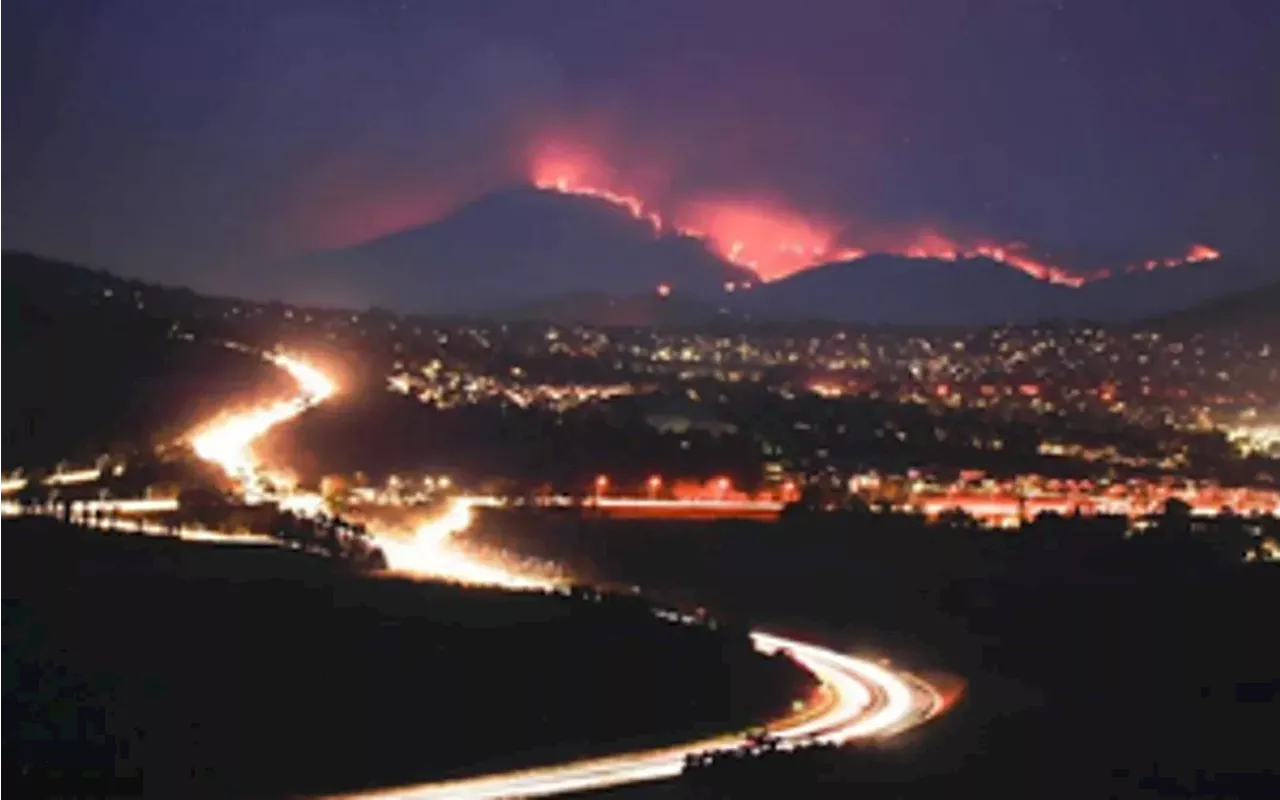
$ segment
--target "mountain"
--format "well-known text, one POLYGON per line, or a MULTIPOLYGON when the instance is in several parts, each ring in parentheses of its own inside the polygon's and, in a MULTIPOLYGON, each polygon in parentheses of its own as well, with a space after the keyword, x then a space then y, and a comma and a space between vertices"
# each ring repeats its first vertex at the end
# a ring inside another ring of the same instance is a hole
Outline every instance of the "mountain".
POLYGON ((717 297, 726 281, 750 279, 753 275, 712 255, 700 241, 682 236, 656 236, 650 226, 614 206, 593 199, 527 188, 487 194, 441 220, 353 247, 313 253, 271 267, 280 277, 279 295, 287 292, 290 301, 321 304, 380 305, 394 310, 433 313, 472 313, 494 308, 515 307, 541 297, 587 292, 624 296, 651 293, 664 282, 688 294, 717 297))
POLYGON ((1128 322, 1185 307, 1209 297, 1259 284, 1259 273, 1222 260, 1148 272, 1125 273, 1076 288, 1040 281, 1011 267, 980 257, 949 261, 874 254, 858 260, 822 265, 736 296, 734 308, 764 319, 826 319, 874 324, 983 325, 1001 323, 1023 324, 1049 319, 1069 319, 1128 322))
POLYGON ((1174 268, 1143 272, 1122 273, 1112 278, 1092 282, 1075 291, 1070 307, 1075 318, 1122 322, 1132 322, 1194 306, 1224 295, 1239 292, 1248 292, 1275 280, 1275 274, 1253 269, 1238 261, 1225 259, 1218 261, 1190 264, 1174 268))
POLYGON ((821 319, 870 324, 923 325, 964 325, 1031 322, 1049 318, 1128 322, 1181 308, 1223 293, 1256 285, 1266 279, 1224 260, 1140 273, 1125 273, 1076 288, 1039 281, 1012 267, 979 257, 950 261, 881 255, 817 266, 772 283, 726 296, 725 282, 751 282, 755 275, 722 259, 697 239, 678 235, 655 235, 650 223, 635 218, 623 208, 600 199, 525 187, 486 194, 438 221, 352 247, 311 253, 261 269, 257 277, 277 280, 272 294, 296 303, 331 306, 379 306, 402 312, 621 324, 671 319, 691 325, 703 314, 715 319, 720 307, 757 320, 821 319), (715 307, 702 313, 683 307, 640 308, 662 283, 671 286, 674 298, 700 298, 715 307))
POLYGON ((1058 316, 1067 309, 1072 289, 1044 282, 982 257, 955 262, 884 255, 872 255, 861 259, 819 266, 738 295, 735 307, 767 319, 826 319, 874 324, 907 324, 968 325, 1058 316))
POLYGON ((1229 330, 1247 330, 1262 338, 1270 338, 1280 343, 1280 281, 1240 292, 1235 292, 1170 313, 1161 314, 1144 320, 1143 327, 1177 334, 1214 332, 1229 330))

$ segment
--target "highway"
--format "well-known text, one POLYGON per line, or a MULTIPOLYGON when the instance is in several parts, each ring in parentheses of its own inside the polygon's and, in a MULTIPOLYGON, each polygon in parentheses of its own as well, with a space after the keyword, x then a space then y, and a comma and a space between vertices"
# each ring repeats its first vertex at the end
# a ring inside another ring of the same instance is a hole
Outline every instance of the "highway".
MULTIPOLYGON (((767 728, 783 748, 809 743, 840 744, 854 739, 889 736, 922 722, 944 709, 941 699, 932 686, 909 674, 813 644, 758 631, 751 634, 755 647, 765 654, 784 649, 819 680, 823 687, 821 708, 806 710, 767 728)), ((678 777, 687 756, 713 749, 741 745, 742 737, 728 736, 676 746, 444 782, 429 783, 351 795, 345 797, 397 799, 543 797, 678 777)), ((393 570, 413 572, 475 584, 493 584, 517 588, 552 589, 554 584, 537 576, 514 574, 502 564, 478 563, 474 557, 449 547, 449 539, 471 525, 473 505, 487 504, 480 498, 458 498, 438 520, 420 527, 409 540, 387 537, 379 541, 393 570)), ((302 396, 289 407, 296 414, 328 398, 336 389, 320 372, 296 360, 279 356, 272 361, 298 379, 302 396)), ((219 463, 248 482, 254 460, 246 454, 254 436, 226 436, 216 430, 211 437, 234 446, 216 448, 219 463)), ((236 431, 257 430, 257 425, 237 425, 233 422, 227 426, 236 431)), ((279 422, 291 414, 257 416, 279 422)), ((696 621, 676 616, 672 624, 692 624, 696 621)))
MULTIPOLYGON (((757 648, 768 654, 784 648, 823 683, 826 699, 817 713, 802 713, 767 728, 784 749, 810 743, 842 744, 857 739, 887 737, 928 719, 943 709, 941 698, 927 683, 878 664, 803 642, 757 631, 751 635, 757 648)), ((429 783, 337 796, 367 800, 430 800, 459 797, 474 800, 521 797, 529 798, 598 790, 677 777, 681 773, 686 756, 742 744, 742 737, 725 736, 671 747, 444 782, 429 783)))
MULTIPOLYGON (((785 650, 822 683, 818 701, 766 728, 783 749, 809 743, 840 744, 854 739, 890 736, 925 721, 945 708, 935 688, 908 673, 816 645, 756 630, 751 635, 755 647, 764 654, 785 650)), ((623 753, 510 772, 345 795, 349 798, 488 798, 541 797, 672 778, 681 773, 686 756, 744 744, 742 736, 727 736, 658 749, 623 753)), ((222 469, 240 488, 246 502, 269 501, 300 508, 315 507, 320 498, 265 488, 278 486, 252 451, 254 441, 276 426, 323 402, 336 392, 336 385, 318 370, 299 359, 279 353, 267 353, 262 356, 294 377, 300 387, 298 396, 262 408, 219 418, 195 433, 191 439, 197 455, 222 469)), ((497 502, 484 498, 457 498, 440 517, 411 532, 376 537, 393 571, 471 584, 549 591, 561 588, 552 580, 518 573, 504 564, 484 562, 449 543, 451 538, 472 524, 474 506, 497 502)), ((75 518, 92 509, 128 513, 173 509, 174 501, 141 499, 77 502, 72 509, 75 518)), ((165 528, 140 517, 114 521, 113 528, 163 536, 165 528)), ((269 537, 228 537, 209 531, 188 531, 185 539, 275 544, 269 537)), ((701 624, 699 620, 668 610, 655 613, 673 624, 701 624)), ((91 480, 88 471, 69 475, 68 483, 91 480)), ((2 503, 5 515, 21 511, 15 503, 2 503)), ((16 482, 3 487, 6 494, 21 488, 16 482)))

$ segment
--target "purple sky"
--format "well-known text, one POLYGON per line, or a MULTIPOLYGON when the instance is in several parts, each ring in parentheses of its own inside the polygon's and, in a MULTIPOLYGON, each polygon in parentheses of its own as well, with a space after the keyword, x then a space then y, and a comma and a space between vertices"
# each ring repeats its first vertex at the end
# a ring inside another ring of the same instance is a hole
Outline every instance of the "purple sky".
POLYGON ((432 220, 483 193, 528 181, 531 153, 549 141, 589 149, 619 183, 664 211, 705 198, 750 198, 868 236, 925 226, 956 236, 1026 243, 1069 263, 1107 264, 1181 253, 1196 241, 1253 264, 1280 264, 1271 224, 1280 196, 1280 4, 1269 0, 1007 0, 836 0, 827 3, 688 0, 529 2, 354 0, 10 0, 4 16, 4 244, 169 281, 216 288, 221 274, 309 248, 351 243, 432 220))

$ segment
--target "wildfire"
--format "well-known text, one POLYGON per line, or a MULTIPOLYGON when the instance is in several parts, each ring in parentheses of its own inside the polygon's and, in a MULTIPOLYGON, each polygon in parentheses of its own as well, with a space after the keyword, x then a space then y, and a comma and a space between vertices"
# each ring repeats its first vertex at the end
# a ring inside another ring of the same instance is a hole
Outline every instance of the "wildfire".
POLYGON ((763 282, 777 280, 821 264, 857 260, 875 252, 915 258, 929 258, 953 261, 963 258, 988 258, 1041 280, 1075 288, 1123 272, 1145 271, 1216 260, 1221 254, 1207 245, 1195 244, 1182 256, 1148 260, 1116 270, 1102 269, 1082 273, 1033 257, 1025 244, 978 241, 963 242, 924 228, 894 244, 874 247, 847 246, 840 242, 840 226, 769 203, 736 199, 703 199, 681 204, 666 216, 633 189, 620 189, 613 173, 593 157, 551 150, 534 159, 530 180, 538 189, 598 199, 619 209, 648 226, 655 237, 668 233, 698 239, 727 262, 754 272, 763 282))

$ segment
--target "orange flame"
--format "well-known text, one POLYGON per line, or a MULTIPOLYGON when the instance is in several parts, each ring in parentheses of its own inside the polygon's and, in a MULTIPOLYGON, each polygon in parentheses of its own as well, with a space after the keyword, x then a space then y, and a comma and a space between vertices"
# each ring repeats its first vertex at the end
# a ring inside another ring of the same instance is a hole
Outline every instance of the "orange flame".
POLYGON ((873 252, 954 261, 963 258, 984 257, 1020 271, 1036 279, 1072 287, 1113 276, 1117 272, 1138 272, 1220 259, 1218 250, 1196 243, 1181 257, 1151 259, 1116 270, 1102 269, 1083 274, 1033 257, 1024 243, 971 242, 967 244, 924 228, 896 246, 872 248, 843 246, 839 241, 839 226, 764 202, 738 199, 705 199, 682 204, 673 217, 664 215, 635 191, 618 189, 611 171, 597 159, 577 151, 546 151, 532 162, 531 181, 538 189, 602 200, 648 226, 656 237, 667 232, 698 239, 727 262, 754 272, 763 282, 777 280, 821 264, 861 259, 873 252))

